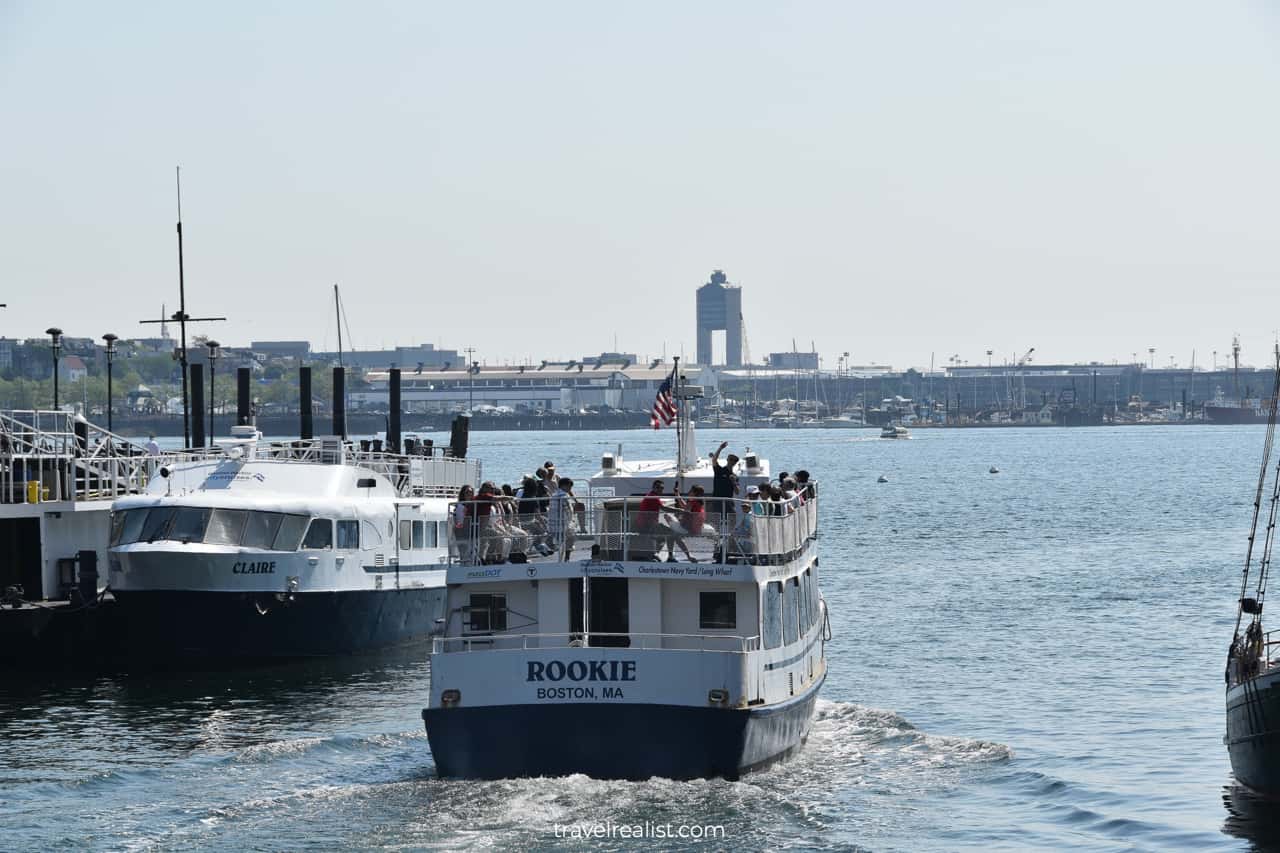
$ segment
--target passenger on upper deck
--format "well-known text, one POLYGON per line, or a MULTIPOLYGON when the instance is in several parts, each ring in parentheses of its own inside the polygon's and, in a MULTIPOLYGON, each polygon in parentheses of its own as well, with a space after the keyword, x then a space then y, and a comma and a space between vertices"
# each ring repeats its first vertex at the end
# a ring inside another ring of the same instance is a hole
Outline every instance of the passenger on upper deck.
POLYGON ((739 491, 739 481, 734 469, 740 459, 732 453, 727 456, 725 465, 720 463, 719 455, 729 444, 724 440, 710 456, 713 472, 712 500, 710 504, 710 509, 723 528, 725 524, 725 516, 734 510, 733 498, 739 491))
POLYGON ((674 546, 678 545, 685 555, 689 562, 699 562, 692 555, 684 539, 685 535, 700 536, 707 527, 705 506, 703 498, 705 491, 701 485, 695 485, 690 489, 686 498, 682 500, 676 492, 675 505, 680 513, 675 517, 668 516, 665 524, 672 534, 668 542, 668 562, 675 562, 674 546))
POLYGON ((813 499, 816 495, 816 485, 811 481, 809 472, 803 469, 797 471, 794 475, 796 482, 800 488, 803 498, 807 501, 813 499))
MULTIPOLYGON (((632 518, 632 528, 635 533, 651 539, 651 546, 655 560, 659 559, 658 554, 665 544, 670 552, 672 531, 661 519, 665 483, 660 479, 654 481, 650 492, 644 496, 632 518)), ((648 550, 645 543, 636 542, 636 546, 640 551, 648 550)))
POLYGON ((531 538, 528 533, 519 523, 515 494, 510 484, 504 484, 501 488, 502 500, 495 504, 495 510, 501 510, 500 518, 494 518, 501 527, 502 535, 510 538, 511 542, 510 554, 518 553, 523 554, 528 550, 531 538))
POLYGON ((552 550, 546 543, 546 500, 543 496, 543 488, 539 479, 526 475, 522 481, 522 486, 516 494, 517 502, 517 523, 529 535, 531 548, 544 556, 549 555, 552 550))
MULTIPOLYGON (((737 522, 729 539, 728 556, 749 559, 755 553, 755 548, 752 533, 752 518, 755 513, 751 502, 742 502, 737 518, 737 522)), ((748 490, 748 494, 757 487, 753 487, 748 490)), ((733 562, 731 558, 728 562, 733 562)))
POLYGON ((551 498, 547 518, 548 531, 552 546, 557 551, 561 558, 567 560, 571 554, 575 538, 576 524, 574 508, 571 492, 574 482, 568 477, 559 480, 557 489, 551 498))
POLYGON ((458 546, 458 558, 462 560, 474 560, 472 527, 474 491, 471 485, 463 485, 459 490, 456 503, 453 512, 454 539, 458 546))
POLYGON ((479 552, 480 561, 493 560, 504 563, 510 552, 512 541, 505 533, 502 522, 502 510, 496 506, 509 500, 500 494, 492 482, 486 481, 481 486, 473 506, 475 510, 478 532, 480 537, 479 552))

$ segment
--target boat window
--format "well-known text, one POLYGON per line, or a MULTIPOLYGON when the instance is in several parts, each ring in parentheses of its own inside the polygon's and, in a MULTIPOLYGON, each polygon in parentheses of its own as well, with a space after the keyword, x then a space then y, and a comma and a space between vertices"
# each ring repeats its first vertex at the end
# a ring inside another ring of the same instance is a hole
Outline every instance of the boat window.
POLYGON ((284 515, 272 546, 273 551, 296 551, 309 522, 309 517, 300 515, 284 515))
POLYGON ((239 545, 247 517, 249 512, 241 510, 214 509, 206 529, 204 542, 212 544, 239 545))
POLYGON ((796 580, 800 581, 797 590, 798 594, 797 598, 797 602, 799 614, 799 629, 801 634, 805 633, 808 629, 810 623, 809 608, 809 585, 807 576, 801 576, 796 580))
POLYGON ((336 545, 338 549, 354 550, 360 548, 359 535, 359 522, 354 520, 340 520, 336 522, 337 528, 337 541, 336 545))
POLYGON ((762 622, 763 636, 765 648, 778 648, 782 642, 782 583, 775 581, 767 584, 763 596, 763 617, 762 622))
POLYGON ((331 549, 333 545, 333 539, 332 522, 328 519, 317 518, 312 520, 302 545, 303 550, 331 549))
POLYGON ((191 507, 185 507, 177 509, 167 538, 185 543, 202 542, 206 526, 210 518, 211 510, 207 508, 191 507))
POLYGON ((123 521, 118 541, 112 544, 128 544, 138 541, 143 524, 149 512, 148 508, 126 510, 123 514, 123 521))
POLYGON ((400 550, 409 550, 412 546, 412 522, 406 519, 400 521, 399 546, 400 550))
POLYGON ((109 545, 112 546, 119 544, 120 536, 124 523, 125 515, 125 511, 116 511, 111 513, 110 518, 110 528, 109 545))
POLYGON ((736 593, 732 591, 700 591, 699 596, 699 629, 736 629, 736 593))
POLYGON ((439 538, 438 531, 438 522, 427 521, 425 524, 425 535, 426 539, 425 544, 425 548, 433 548, 438 547, 439 538))
POLYGON ((242 537, 241 544, 245 547, 250 547, 267 549, 272 547, 284 515, 279 513, 254 511, 249 513, 242 537))
POLYGON ((418 549, 425 548, 425 543, 424 522, 420 520, 416 520, 412 522, 412 533, 413 547, 418 549))
POLYGON ((151 542, 164 538, 175 512, 175 507, 154 507, 149 510, 140 534, 140 541, 151 542))
POLYGON ((471 594, 467 625, 469 631, 476 632, 505 631, 507 626, 506 594, 485 593, 483 594, 471 594))
POLYGON ((805 575, 809 575, 809 614, 813 621, 818 621, 820 607, 818 604, 818 570, 816 565, 813 569, 805 569, 805 575))
POLYGON ((817 592, 817 585, 816 578, 811 570, 807 569, 804 576, 808 606, 808 615, 810 625, 817 623, 819 616, 819 609, 816 592, 817 592))
POLYGON ((377 528, 372 522, 366 520, 361 523, 363 528, 365 547, 370 548, 382 547, 383 539, 377 528))
POLYGON ((799 595, 797 581, 793 578, 785 584, 786 588, 783 600, 783 616, 784 642, 789 645, 797 641, 798 637, 798 615, 797 600, 799 595))

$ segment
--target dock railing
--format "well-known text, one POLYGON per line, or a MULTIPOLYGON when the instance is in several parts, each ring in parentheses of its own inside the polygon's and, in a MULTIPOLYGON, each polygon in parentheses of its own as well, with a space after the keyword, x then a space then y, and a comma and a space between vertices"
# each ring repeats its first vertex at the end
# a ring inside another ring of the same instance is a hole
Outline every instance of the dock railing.
POLYGON ((577 561, 581 560, 706 562, 720 564, 778 564, 797 557, 816 538, 818 514, 817 497, 779 502, 705 501, 706 514, 699 530, 697 521, 668 496, 660 513, 640 509, 642 497, 596 496, 537 504, 547 509, 521 515, 513 499, 464 501, 451 503, 450 545, 452 562, 469 565, 515 562, 577 561))
POLYGON ((627 648, 631 650, 673 650, 746 654, 760 649, 760 636, 642 633, 616 633, 591 631, 588 635, 581 632, 560 633, 512 634, 498 632, 490 634, 450 637, 437 637, 433 639, 433 654, 479 651, 581 648, 627 648))
POLYGON ((31 410, 0 411, 0 503, 36 503, 58 501, 108 500, 143 491, 156 458, 148 456, 144 448, 68 412, 31 410))

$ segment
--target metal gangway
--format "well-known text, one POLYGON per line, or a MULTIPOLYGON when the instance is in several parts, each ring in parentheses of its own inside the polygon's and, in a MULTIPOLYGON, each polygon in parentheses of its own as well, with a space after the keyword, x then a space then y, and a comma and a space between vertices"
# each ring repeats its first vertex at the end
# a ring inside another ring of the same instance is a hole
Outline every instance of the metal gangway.
POLYGON ((156 458, 148 455, 145 449, 72 413, 42 410, 0 410, 0 504, 111 500, 120 496, 143 491, 156 458))

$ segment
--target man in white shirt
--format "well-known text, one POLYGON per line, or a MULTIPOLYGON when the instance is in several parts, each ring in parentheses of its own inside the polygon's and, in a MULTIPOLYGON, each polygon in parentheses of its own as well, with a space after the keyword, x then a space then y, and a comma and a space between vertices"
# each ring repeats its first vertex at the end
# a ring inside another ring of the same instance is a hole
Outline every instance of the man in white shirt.
POLYGON ((574 507, 569 493, 574 483, 570 478, 561 478, 550 500, 547 518, 548 533, 552 545, 562 555, 562 559, 567 559, 573 548, 575 527, 575 518, 574 507))

